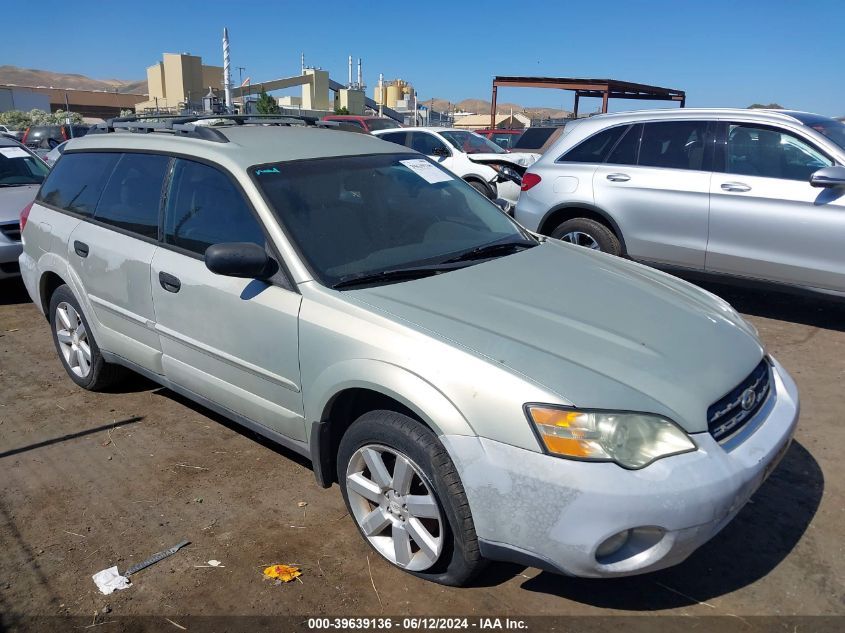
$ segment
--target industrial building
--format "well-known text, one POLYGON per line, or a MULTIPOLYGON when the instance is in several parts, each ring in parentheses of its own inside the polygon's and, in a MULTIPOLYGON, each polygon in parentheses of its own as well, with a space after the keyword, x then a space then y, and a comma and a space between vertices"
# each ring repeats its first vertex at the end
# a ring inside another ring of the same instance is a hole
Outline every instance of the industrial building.
MULTIPOLYGON (((486 129, 491 126, 491 116, 488 114, 469 114, 462 116, 456 113, 454 119, 453 127, 471 130, 486 129)), ((531 119, 527 116, 521 113, 513 113, 512 115, 496 114, 493 129, 523 129, 531 126, 531 119)))
POLYGON ((147 68, 148 98, 135 105, 136 112, 178 112, 184 109, 203 110, 203 99, 211 89, 214 95, 220 99, 224 88, 223 75, 223 67, 204 65, 201 57, 185 53, 177 54, 164 52, 162 60, 147 68))
POLYGON ((122 93, 107 91, 66 89, 9 85, 0 85, 0 112, 15 110, 27 111, 37 109, 52 112, 60 110, 70 110, 88 118, 107 118, 119 116, 121 110, 134 109, 139 102, 143 102, 147 98, 145 94, 122 93))

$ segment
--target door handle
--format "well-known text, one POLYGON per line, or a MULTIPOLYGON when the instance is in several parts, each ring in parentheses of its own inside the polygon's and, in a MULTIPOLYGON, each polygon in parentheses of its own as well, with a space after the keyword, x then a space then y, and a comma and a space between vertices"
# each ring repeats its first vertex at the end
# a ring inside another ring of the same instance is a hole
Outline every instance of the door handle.
POLYGON ((163 289, 169 292, 175 293, 179 292, 181 285, 181 281, 177 277, 165 272, 159 272, 159 282, 163 289))
POLYGON ((87 257, 89 253, 89 246, 81 241, 75 240, 74 243, 74 250, 77 255, 83 258, 87 257))
POLYGON ((626 182, 630 180, 630 176, 626 174, 620 173, 611 173, 606 176, 607 180, 614 182, 626 182))
POLYGON ((743 183, 737 182, 726 182, 721 185, 721 189, 725 191, 732 192, 747 192, 751 190, 751 187, 743 183))

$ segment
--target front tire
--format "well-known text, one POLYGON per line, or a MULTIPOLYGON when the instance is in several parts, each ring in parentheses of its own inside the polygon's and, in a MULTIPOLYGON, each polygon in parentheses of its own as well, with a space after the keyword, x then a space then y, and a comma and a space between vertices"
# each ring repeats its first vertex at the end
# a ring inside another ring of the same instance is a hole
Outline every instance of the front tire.
POLYGON ((562 223, 552 231, 551 237, 580 246, 608 253, 617 256, 621 254, 621 246, 619 240, 612 230, 603 224, 589 218, 573 218, 562 223))
POLYGON ((496 196, 492 188, 479 181, 475 180, 466 180, 467 184, 468 184, 479 192, 487 198, 491 200, 495 201, 496 196))
POLYGON ((75 296, 67 285, 60 285, 51 296, 49 309, 50 321, 53 338, 60 361, 71 379, 82 388, 93 391, 98 391, 113 385, 125 376, 126 371, 123 367, 106 363, 93 336, 88 323, 75 296))
POLYGON ((363 537, 380 555, 399 568, 421 578, 445 585, 460 586, 466 584, 484 565, 466 495, 453 462, 434 433, 417 421, 393 411, 373 411, 359 417, 342 437, 338 453, 338 480, 348 509, 363 537))

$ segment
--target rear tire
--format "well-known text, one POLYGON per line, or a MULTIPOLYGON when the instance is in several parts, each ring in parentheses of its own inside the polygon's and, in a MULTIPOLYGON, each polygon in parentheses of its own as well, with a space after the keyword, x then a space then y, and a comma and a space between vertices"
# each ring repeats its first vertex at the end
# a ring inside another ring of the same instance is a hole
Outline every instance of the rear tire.
POLYGON ((50 299, 49 310, 51 328, 54 342, 60 361, 71 379, 82 388, 92 391, 102 390, 115 384, 127 375, 127 370, 120 366, 108 363, 104 359, 94 338, 88 323, 75 296, 67 285, 61 285, 55 290, 50 299))
POLYGON ((484 567, 466 495, 454 464, 443 446, 434 434, 419 422, 399 413, 381 410, 366 413, 356 420, 341 439, 337 458, 338 480, 350 515, 367 543, 393 565, 420 578, 441 584, 455 586, 463 586, 484 567))
POLYGON ((621 255, 621 244, 614 232, 606 226, 594 220, 586 218, 573 218, 562 223, 552 231, 551 236, 562 241, 597 250, 617 256, 621 255))

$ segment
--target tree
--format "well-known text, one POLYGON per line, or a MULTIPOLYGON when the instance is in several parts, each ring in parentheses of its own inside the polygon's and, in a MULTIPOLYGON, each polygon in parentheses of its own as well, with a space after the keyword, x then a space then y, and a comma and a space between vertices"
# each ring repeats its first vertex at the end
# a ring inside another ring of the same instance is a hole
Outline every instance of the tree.
POLYGON ((782 105, 776 103, 772 103, 765 105, 759 103, 755 103, 751 105, 746 109, 785 109, 782 105))
POLYGON ((348 115, 351 113, 350 112, 346 106, 342 106, 344 107, 336 107, 333 112, 337 115, 348 115))
POLYGON ((266 93, 263 89, 256 103, 256 109, 259 114, 280 114, 280 109, 275 99, 266 93))
POLYGON ((24 129, 30 125, 31 121, 28 113, 17 110, 8 111, 0 113, 0 124, 4 125, 11 129, 19 130, 24 129))

